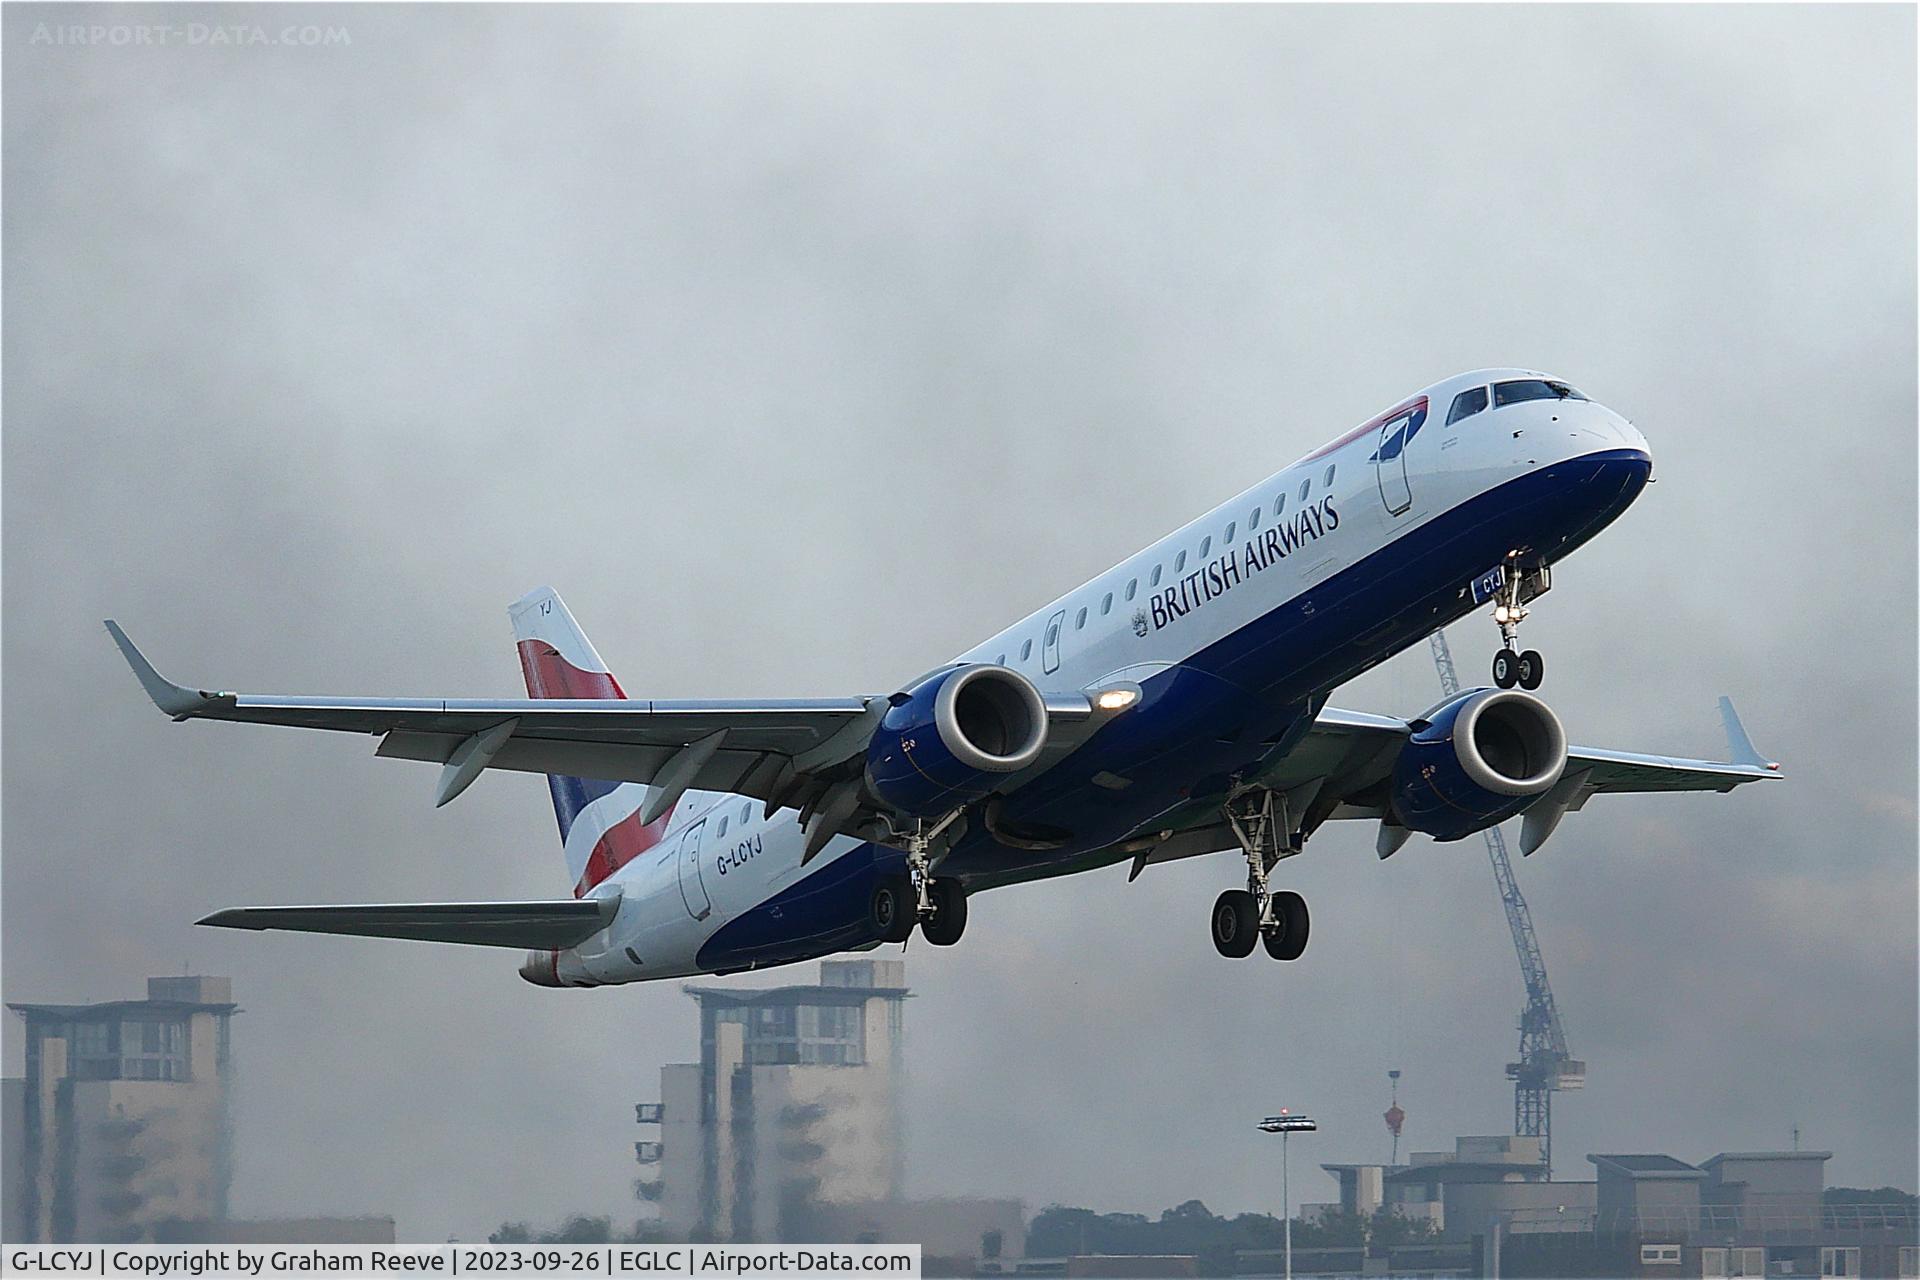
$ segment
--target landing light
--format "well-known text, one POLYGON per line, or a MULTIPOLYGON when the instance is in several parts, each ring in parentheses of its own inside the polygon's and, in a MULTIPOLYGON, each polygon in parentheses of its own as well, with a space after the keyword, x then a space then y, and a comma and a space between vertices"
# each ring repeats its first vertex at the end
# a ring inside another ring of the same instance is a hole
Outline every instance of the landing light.
POLYGON ((1508 621, 1509 613, 1507 606, 1503 605, 1498 605, 1494 612, 1494 618, 1496 622, 1503 623, 1508 621))
POLYGON ((1138 700, 1139 694, 1135 689, 1107 689, 1096 696, 1095 704, 1098 709, 1106 711, 1119 711, 1131 706, 1138 700))

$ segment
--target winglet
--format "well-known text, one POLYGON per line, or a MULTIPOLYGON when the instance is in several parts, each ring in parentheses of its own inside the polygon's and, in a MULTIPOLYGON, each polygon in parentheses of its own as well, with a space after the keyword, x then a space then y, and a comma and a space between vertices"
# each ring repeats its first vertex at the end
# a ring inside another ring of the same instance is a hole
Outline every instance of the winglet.
POLYGON ((1723 696, 1719 698, 1719 706, 1728 743, 1730 762, 1768 770, 1777 773, 1780 769, 1780 765, 1761 756, 1754 747, 1729 697, 1723 696))
POLYGON ((104 625, 151 700, 165 713, 177 720, 188 718, 214 705, 222 695, 191 690, 173 683, 162 677, 114 620, 106 620, 104 625))

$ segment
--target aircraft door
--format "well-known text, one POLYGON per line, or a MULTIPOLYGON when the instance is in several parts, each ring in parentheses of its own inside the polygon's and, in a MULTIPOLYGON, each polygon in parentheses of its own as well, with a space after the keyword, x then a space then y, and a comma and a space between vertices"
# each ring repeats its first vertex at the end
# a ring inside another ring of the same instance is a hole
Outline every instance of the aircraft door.
POLYGON ((1378 489, 1389 515, 1397 516, 1406 512, 1413 504, 1407 470, 1406 453, 1408 442, 1424 416, 1423 410, 1400 415, 1383 425, 1380 431, 1375 458, 1378 489))
POLYGON ((1046 624, 1042 650, 1042 664, 1044 672, 1050 674, 1056 671, 1060 663, 1060 640, 1066 617, 1066 610, 1061 610, 1053 615, 1046 624))
POLYGON ((694 920, 703 920, 711 914, 712 907, 702 881, 699 863, 699 842, 706 824, 704 819, 690 828, 682 837, 677 856, 679 888, 688 913, 694 920))

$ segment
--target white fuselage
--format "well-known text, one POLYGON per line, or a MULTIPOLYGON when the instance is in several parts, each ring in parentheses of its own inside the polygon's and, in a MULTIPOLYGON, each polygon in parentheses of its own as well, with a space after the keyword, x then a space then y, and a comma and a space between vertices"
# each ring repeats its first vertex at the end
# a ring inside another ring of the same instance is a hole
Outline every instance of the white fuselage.
MULTIPOLYGON (((1581 399, 1537 399, 1485 409, 1450 425, 1446 420, 1457 395, 1504 379, 1542 377, 1522 370, 1485 370, 1436 383, 1353 433, 1279 471, 959 655, 958 662, 1005 664, 1047 691, 1081 690, 1129 679, 1144 685, 1200 655, 1229 650, 1253 690, 1282 668, 1263 655, 1260 628, 1313 615, 1316 590, 1382 562, 1381 553, 1414 544, 1421 530, 1520 479, 1569 461, 1619 451, 1647 454, 1647 442, 1623 416, 1581 399), (1424 402, 1427 412, 1410 439, 1403 434, 1409 407, 1424 402), (1400 428, 1404 444, 1382 448, 1400 428)), ((656 855, 635 859, 589 893, 620 896, 614 923, 586 943, 552 955, 553 978, 570 986, 677 977, 730 966, 701 953, 729 923, 793 897, 811 878, 831 875, 835 861, 868 849, 863 840, 838 836, 818 858, 802 866, 805 838, 792 808, 764 817, 762 802, 735 795, 691 791, 680 804, 656 855)), ((1434 629, 1394 632, 1398 595, 1381 594, 1377 617, 1364 617, 1365 606, 1349 605, 1341 642, 1359 655, 1346 665, 1324 667, 1342 677, 1386 656, 1366 647, 1376 633, 1403 647, 1434 629)), ((802 908, 794 908, 796 939, 807 936, 802 908)), ((1459 581, 1430 584, 1450 591, 1459 581)))

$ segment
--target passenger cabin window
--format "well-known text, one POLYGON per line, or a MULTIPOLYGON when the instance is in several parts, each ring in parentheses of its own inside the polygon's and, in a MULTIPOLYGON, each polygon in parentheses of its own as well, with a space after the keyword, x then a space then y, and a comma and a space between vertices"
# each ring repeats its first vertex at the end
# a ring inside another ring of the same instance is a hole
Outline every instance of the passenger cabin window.
POLYGON ((1046 644, 1051 645, 1057 642, 1059 634, 1059 623, 1054 623, 1048 626, 1046 634, 1046 644))
POLYGON ((1499 407, 1531 400, 1562 399, 1587 400, 1585 396, 1565 383, 1549 380, 1530 379, 1496 383, 1493 388, 1494 406, 1499 407))
POLYGON ((1110 613, 1113 602, 1113 592, 1107 592, 1103 599, 1100 612, 1104 616, 1110 613))
POLYGON ((1224 533, 1223 542, 1230 544, 1234 539, 1237 527, 1237 522, 1230 522, 1224 533))
POLYGON ((1003 652, 996 657, 996 665, 1005 666, 1007 655, 1003 652))
POLYGON ((1476 387, 1458 394, 1453 400, 1446 422, 1449 426, 1460 420, 1478 413, 1486 409, 1488 402, 1488 393, 1486 387, 1476 387))
POLYGON ((1329 465, 1323 477, 1323 488, 1331 488, 1334 480, 1336 469, 1336 465, 1329 465))
POLYGON ((743 805, 740 815, 740 821, 743 826, 748 823, 751 810, 751 804, 743 805))
POLYGON ((1258 529, 1261 516, 1261 508, 1256 506, 1251 513, 1249 519, 1249 530, 1250 532, 1258 529))
POLYGON ((1199 557, 1204 560, 1210 554, 1211 546, 1211 539, 1210 535, 1203 539, 1199 549, 1199 557))
POLYGON ((1286 503, 1286 495, 1283 491, 1282 493, 1277 494, 1273 506, 1273 516, 1276 520, 1280 518, 1285 509, 1286 503))
POLYGON ((719 821, 716 832, 716 838, 723 837, 726 833, 728 826, 728 819, 723 815, 719 821))
POLYGON ((1299 501, 1304 502, 1307 500, 1311 486, 1311 477, 1303 481, 1298 492, 1299 501))
POLYGON ((1187 553, 1183 550, 1177 554, 1174 564, 1174 569, 1176 573, 1182 572, 1187 558, 1187 553))
POLYGON ((1075 625, 1076 630, 1083 629, 1085 625, 1088 615, 1088 611, 1086 607, 1082 607, 1078 611, 1076 618, 1075 625))
POLYGON ((1025 661, 1029 659, 1034 641, 1030 638, 1023 643, 1021 651, 1021 660, 1025 661))
POLYGON ((1150 580, 1150 587, 1157 587, 1162 577, 1162 568, 1159 564, 1153 568, 1150 580))
POLYGON ((1129 601, 1133 600, 1136 593, 1138 580, 1136 579, 1130 579, 1125 589, 1125 599, 1129 601))

